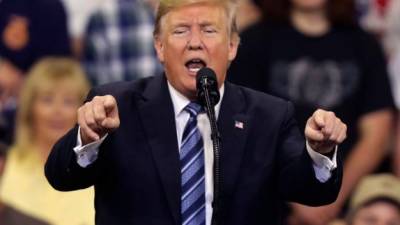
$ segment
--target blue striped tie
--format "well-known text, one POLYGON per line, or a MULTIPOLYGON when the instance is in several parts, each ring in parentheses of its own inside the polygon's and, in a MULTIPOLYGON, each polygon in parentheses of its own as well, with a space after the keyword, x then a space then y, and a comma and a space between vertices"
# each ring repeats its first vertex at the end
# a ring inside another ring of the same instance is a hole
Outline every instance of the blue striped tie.
POLYGON ((183 109, 191 115, 187 123, 182 136, 182 141, 180 149, 181 175, 181 188, 182 192, 181 197, 181 211, 182 225, 205 225, 205 189, 204 154, 203 141, 200 133, 197 127, 197 116, 202 109, 202 108, 198 103, 191 102, 183 109))

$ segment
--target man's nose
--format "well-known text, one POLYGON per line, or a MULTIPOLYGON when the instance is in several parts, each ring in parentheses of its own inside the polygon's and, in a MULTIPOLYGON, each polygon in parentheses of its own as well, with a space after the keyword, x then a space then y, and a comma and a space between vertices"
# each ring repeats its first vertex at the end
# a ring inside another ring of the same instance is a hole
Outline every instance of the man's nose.
POLYGON ((203 44, 202 40, 201 33, 200 31, 194 30, 191 34, 188 40, 188 49, 191 50, 198 50, 203 48, 203 44))

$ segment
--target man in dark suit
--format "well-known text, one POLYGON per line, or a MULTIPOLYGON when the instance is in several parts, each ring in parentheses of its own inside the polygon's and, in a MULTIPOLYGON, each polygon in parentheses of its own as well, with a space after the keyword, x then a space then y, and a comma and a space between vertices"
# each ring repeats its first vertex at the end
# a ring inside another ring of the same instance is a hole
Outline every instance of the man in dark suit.
POLYGON ((293 108, 291 104, 280 99, 225 82, 226 72, 230 62, 235 58, 239 40, 234 20, 234 0, 165 0, 160 2, 154 35, 157 53, 166 70, 164 76, 150 78, 128 83, 111 84, 96 88, 89 93, 88 100, 78 111, 78 126, 72 130, 55 145, 46 164, 45 172, 50 184, 58 190, 67 191, 95 186, 96 224, 189 225, 210 224, 213 207, 213 180, 212 176, 213 158, 208 119, 196 102, 196 72, 205 65, 216 72, 221 98, 215 108, 222 140, 221 161, 221 199, 220 224, 238 225, 279 224, 279 205, 284 200, 295 201, 311 205, 327 204, 335 200, 341 184, 341 165, 336 146, 346 138, 346 126, 331 112, 317 110, 309 120, 305 132, 307 145, 293 118, 293 108))

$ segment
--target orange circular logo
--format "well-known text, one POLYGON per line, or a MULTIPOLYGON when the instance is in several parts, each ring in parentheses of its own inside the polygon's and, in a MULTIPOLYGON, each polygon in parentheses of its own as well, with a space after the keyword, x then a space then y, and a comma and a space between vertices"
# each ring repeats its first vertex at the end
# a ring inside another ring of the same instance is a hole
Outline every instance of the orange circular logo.
POLYGON ((15 51, 20 50, 26 47, 29 42, 29 23, 27 19, 27 18, 20 16, 14 16, 16 15, 12 16, 9 22, 5 28, 2 37, 4 45, 8 48, 15 51))

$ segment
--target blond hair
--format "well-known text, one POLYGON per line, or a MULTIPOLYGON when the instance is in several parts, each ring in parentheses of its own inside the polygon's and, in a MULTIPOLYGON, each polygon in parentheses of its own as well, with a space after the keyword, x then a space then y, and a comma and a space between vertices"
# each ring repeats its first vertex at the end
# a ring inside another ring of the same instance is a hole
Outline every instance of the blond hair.
POLYGON ((236 11, 237 5, 236 0, 160 0, 156 16, 154 31, 153 33, 155 37, 159 35, 161 31, 162 20, 166 14, 173 10, 181 7, 190 5, 195 4, 205 3, 214 4, 222 7, 226 13, 228 18, 229 26, 229 34, 238 37, 238 30, 236 22, 236 11))
POLYGON ((15 142, 12 148, 22 151, 26 149, 30 149, 34 147, 33 139, 34 135, 33 130, 33 123, 32 112, 34 103, 39 91, 44 89, 45 90, 53 87, 61 82, 71 82, 74 86, 73 90, 77 93, 71 93, 72 95, 77 94, 81 102, 83 102, 90 86, 86 77, 78 62, 70 58, 54 57, 49 57, 41 60, 36 64, 32 68, 27 75, 24 85, 21 91, 18 106, 16 126, 15 142))

